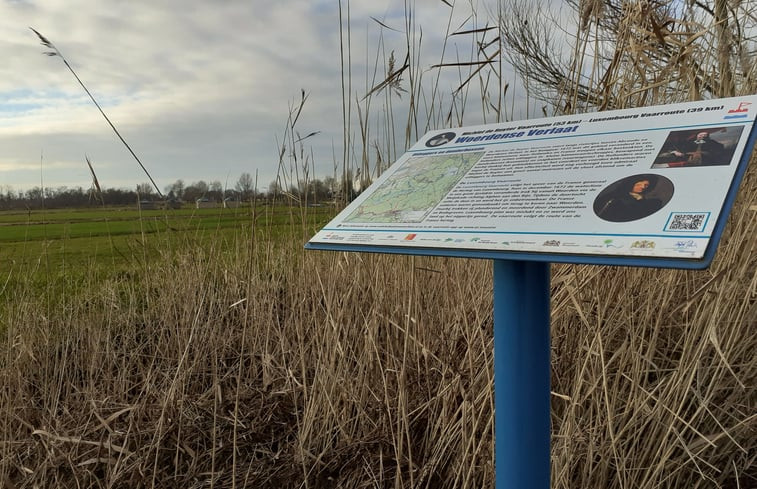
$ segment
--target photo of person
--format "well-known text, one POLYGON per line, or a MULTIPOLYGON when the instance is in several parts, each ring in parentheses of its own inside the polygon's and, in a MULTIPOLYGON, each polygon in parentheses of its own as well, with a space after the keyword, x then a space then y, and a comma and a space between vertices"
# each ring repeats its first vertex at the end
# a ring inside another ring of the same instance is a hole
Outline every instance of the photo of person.
POLYGON ((660 175, 652 174, 638 174, 624 178, 611 184, 599 193, 593 204, 594 213, 603 220, 613 222, 628 222, 644 218, 653 214, 661 209, 669 202, 673 195, 674 187, 670 180, 660 175))
POLYGON ((744 126, 725 126, 670 132, 651 168, 666 168, 729 165, 732 159, 736 145, 741 135, 744 126))

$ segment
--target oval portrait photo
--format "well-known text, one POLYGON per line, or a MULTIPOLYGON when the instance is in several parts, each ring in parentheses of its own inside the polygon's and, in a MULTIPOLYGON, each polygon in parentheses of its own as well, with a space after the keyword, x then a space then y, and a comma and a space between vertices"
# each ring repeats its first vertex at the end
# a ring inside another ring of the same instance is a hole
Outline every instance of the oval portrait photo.
POLYGON ((616 222, 628 222, 644 218, 655 213, 664 207, 672 198, 674 191, 673 183, 666 177, 654 174, 639 174, 626 177, 611 184, 601 191, 594 201, 593 208, 596 215, 605 221, 616 222))

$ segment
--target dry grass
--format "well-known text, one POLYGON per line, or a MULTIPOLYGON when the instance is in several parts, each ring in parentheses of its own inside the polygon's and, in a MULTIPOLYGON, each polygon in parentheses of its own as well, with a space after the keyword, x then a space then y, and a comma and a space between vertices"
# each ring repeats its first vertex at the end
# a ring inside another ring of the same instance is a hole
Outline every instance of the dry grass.
POLYGON ((743 488, 757 486, 757 372, 755 328, 757 324, 757 271, 755 255, 757 214, 746 205, 757 197, 754 168, 731 219, 729 231, 710 270, 698 272, 575 267, 565 272, 553 295, 553 390, 560 395, 553 398, 553 487, 584 487, 651 488, 662 487, 743 488))
MULTIPOLYGON (((179 250, 150 265, 139 281, 119 279, 93 284, 77 297, 50 297, 34 289, 17 290, 9 297, 4 322, 0 424, 0 479, 9 487, 265 487, 353 488, 434 487, 476 488, 493 487, 491 281, 489 262, 302 251, 297 240, 273 242, 257 239, 231 248, 204 251, 179 250)), ((755 241, 757 214, 749 205, 757 196, 754 168, 749 175, 712 270, 693 272, 556 265, 553 271, 553 488, 754 487, 757 446, 757 370, 755 241)))
POLYGON ((73 486, 155 487, 382 487, 394 485, 394 481, 435 486, 456 477, 476 488, 491 480, 490 309, 486 263, 473 263, 474 273, 464 273, 471 264, 393 257, 308 253, 290 245, 282 248, 238 249, 225 257, 186 252, 166 259, 143 277, 149 287, 125 282, 100 283, 94 296, 41 308, 27 291, 11 303, 2 373, 2 477, 18 485, 73 486), (433 305, 450 298, 455 307, 438 308, 433 305), (439 287, 422 286, 432 277, 439 287))

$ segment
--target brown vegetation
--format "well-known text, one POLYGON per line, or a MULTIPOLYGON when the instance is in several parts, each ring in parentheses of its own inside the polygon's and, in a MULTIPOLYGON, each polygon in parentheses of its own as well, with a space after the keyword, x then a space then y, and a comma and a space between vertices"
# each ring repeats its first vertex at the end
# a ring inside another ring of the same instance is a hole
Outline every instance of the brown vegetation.
MULTIPOLYGON (((0 483, 8 487, 484 488, 493 486, 493 439, 491 263, 480 261, 302 251, 303 239, 311 232, 304 207, 290 239, 277 239, 258 229, 235 243, 219 243, 213 250, 173 249, 132 273, 54 294, 25 285, 2 291, 2 347, 0 362, 0 483)), ((757 168, 752 161, 713 265, 706 272, 560 265, 552 269, 552 485, 556 488, 745 488, 757 486, 757 266, 757 168)), ((732 85, 736 93, 752 93, 756 74, 743 50, 755 47, 744 33, 753 32, 755 16, 742 1, 723 23, 723 8, 712 9, 711 19, 696 1, 686 11, 699 15, 668 23, 662 2, 624 2, 628 9, 609 2, 579 2, 583 18, 575 50, 569 53, 568 74, 588 72, 580 66, 602 21, 617 17, 628 30, 617 30, 626 47, 598 60, 588 78, 559 78, 538 95, 557 112, 636 105, 720 95, 732 85), (723 44, 725 26, 741 36, 731 50, 707 49, 720 63, 693 63, 693 51, 723 44), (717 66, 731 66, 735 76, 718 83, 717 66), (676 49, 671 72, 662 72, 662 56, 676 49), (641 16, 632 6, 653 9, 641 16)), ((481 98, 497 119, 505 119, 504 103, 498 95, 481 98)), ((419 100, 414 61, 401 68, 410 74, 413 104, 419 100)), ((417 130, 417 106, 410 111, 408 133, 417 130)), ((426 119, 432 124, 442 113, 432 104, 426 119)), ((465 75, 456 94, 463 94, 470 79, 465 75)), ((403 75, 393 68, 389 86, 403 75)), ((489 79, 477 65, 474 78, 489 79)))

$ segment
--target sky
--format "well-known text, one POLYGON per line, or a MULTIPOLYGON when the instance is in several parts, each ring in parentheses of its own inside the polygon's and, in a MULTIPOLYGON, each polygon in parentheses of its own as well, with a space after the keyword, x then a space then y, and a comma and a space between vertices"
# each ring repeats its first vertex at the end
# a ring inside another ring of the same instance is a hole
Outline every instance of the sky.
MULTIPOLYGON (((319 132, 307 140, 307 154, 316 177, 330 176, 342 153, 342 111, 339 0, 129 0, 0 0, 0 57, 3 61, 0 79, 0 188, 26 189, 40 185, 90 188, 91 178, 84 156, 89 157, 102 187, 132 188, 148 179, 60 59, 43 55, 47 50, 28 27, 38 30, 60 50, 162 189, 181 178, 187 185, 197 180, 218 181, 232 188, 242 172, 258 175, 258 186, 264 190, 276 176, 279 150, 288 116, 304 89, 309 96, 296 127, 301 135, 319 132)), ((404 4, 414 5, 414 19, 423 32, 419 68, 430 74, 432 65, 440 61, 446 29, 481 27, 482 19, 470 18, 471 4, 482 18, 497 3, 492 0, 460 2, 452 9, 440 0, 352 0, 349 4, 353 85, 352 102, 366 93, 377 52, 394 52, 400 64, 406 52, 404 4)), ((470 52, 470 38, 459 36, 446 45, 447 61, 470 52)), ((449 92, 455 85, 457 73, 440 81, 440 88, 449 92)), ((404 100, 396 96, 394 104, 401 105, 404 100)), ((344 18, 348 1, 342 0, 344 18)), ((475 117, 465 124, 480 123, 475 117)))

